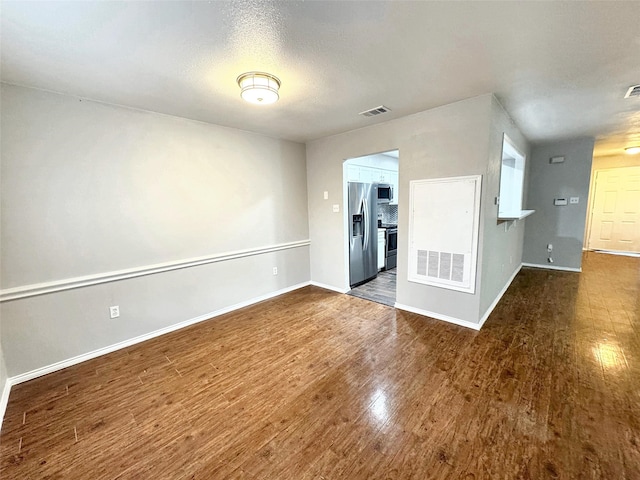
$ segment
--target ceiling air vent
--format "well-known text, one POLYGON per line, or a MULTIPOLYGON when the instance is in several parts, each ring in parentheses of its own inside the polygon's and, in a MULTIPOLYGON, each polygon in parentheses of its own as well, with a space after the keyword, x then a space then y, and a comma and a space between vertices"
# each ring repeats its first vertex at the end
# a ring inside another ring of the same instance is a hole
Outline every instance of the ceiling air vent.
POLYGON ((359 113, 359 115, 365 116, 368 117, 379 115, 390 111, 390 109, 382 105, 359 113))
POLYGON ((629 88, 624 98, 639 97, 640 97, 640 85, 636 85, 629 87, 629 88))

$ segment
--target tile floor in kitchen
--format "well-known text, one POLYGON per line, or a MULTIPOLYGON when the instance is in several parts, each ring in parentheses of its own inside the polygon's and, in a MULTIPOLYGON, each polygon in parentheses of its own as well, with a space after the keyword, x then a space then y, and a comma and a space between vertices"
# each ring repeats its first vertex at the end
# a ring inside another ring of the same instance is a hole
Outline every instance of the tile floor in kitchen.
POLYGON ((394 307, 396 299, 396 268, 379 272, 376 278, 362 285, 356 287, 349 291, 348 294, 357 297, 394 307))

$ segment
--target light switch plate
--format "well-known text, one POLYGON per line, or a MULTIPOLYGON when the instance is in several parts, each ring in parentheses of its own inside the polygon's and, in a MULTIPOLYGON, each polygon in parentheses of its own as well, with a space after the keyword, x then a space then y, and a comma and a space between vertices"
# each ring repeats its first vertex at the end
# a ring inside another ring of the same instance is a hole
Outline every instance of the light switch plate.
POLYGON ((327 200, 329 197, 329 193, 328 191, 324 191, 324 195, 323 196, 324 200, 327 200))
POLYGON ((567 198, 555 198, 554 201, 554 205, 557 206, 566 206, 568 203, 567 198))

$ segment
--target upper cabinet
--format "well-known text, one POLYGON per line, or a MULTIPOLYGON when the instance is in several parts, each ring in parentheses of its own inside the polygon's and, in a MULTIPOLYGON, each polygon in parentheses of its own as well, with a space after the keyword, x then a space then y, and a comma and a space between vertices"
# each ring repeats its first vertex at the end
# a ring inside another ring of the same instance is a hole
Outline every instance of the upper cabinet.
POLYGON ((389 179, 388 183, 392 185, 393 189, 393 196, 390 202, 390 204, 397 205, 398 203, 398 192, 399 176, 397 172, 391 172, 389 175, 389 179))
POLYGON ((533 213, 533 210, 523 210, 523 204, 525 161, 525 157, 515 146, 505 133, 503 138, 502 159, 500 181, 500 188, 498 200, 498 220, 513 220, 523 218, 533 213))

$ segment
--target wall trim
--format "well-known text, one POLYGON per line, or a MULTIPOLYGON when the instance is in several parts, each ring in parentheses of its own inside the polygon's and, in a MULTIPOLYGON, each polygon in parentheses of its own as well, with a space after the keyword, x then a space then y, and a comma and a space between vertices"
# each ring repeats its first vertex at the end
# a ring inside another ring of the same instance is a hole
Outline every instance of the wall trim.
POLYGON ((208 264, 295 248, 310 246, 310 239, 278 244, 268 246, 234 251, 150 265, 139 267, 71 278, 67 279, 28 285, 0 290, 0 303, 40 295, 132 278, 208 264))
POLYGON ((512 283, 515 278, 521 270, 523 266, 522 262, 516 269, 508 280, 503 288, 495 299, 492 303, 487 309, 484 314, 481 318, 479 324, 481 328, 489 317, 512 283))
POLYGON ((311 285, 343 294, 347 293, 349 290, 347 289, 343 289, 319 282, 311 281, 310 284, 311 285))
POLYGON ((527 267, 543 269, 552 270, 572 272, 576 272, 581 273, 583 269, 579 268, 565 267, 538 264, 526 263, 522 263, 522 267, 527 267))
POLYGON ((195 324, 260 302, 304 287, 310 285, 310 281, 298 284, 250 299, 231 306, 227 307, 181 322, 126 340, 104 347, 64 360, 17 375, 10 377, 7 381, 14 385, 28 381, 39 377, 86 361, 148 340, 195 324))
POLYGON ((0 429, 1 429, 5 414, 8 403, 9 396, 11 388, 13 384, 10 378, 7 378, 0 397, 0 429))
POLYGON ((482 325, 475 323, 453 317, 417 308, 402 304, 396 302, 394 306, 398 309, 410 312, 440 320, 460 326, 468 328, 475 330, 479 330, 482 325))

